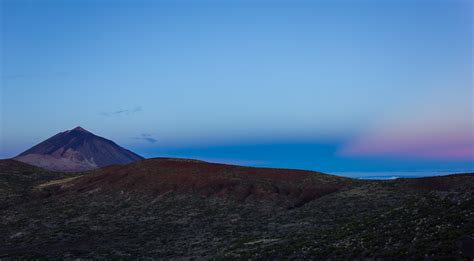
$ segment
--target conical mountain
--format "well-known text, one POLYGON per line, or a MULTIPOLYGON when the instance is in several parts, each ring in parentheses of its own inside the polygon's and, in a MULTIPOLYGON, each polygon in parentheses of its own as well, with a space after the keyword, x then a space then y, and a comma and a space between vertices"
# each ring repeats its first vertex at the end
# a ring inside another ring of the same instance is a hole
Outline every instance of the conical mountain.
POLYGON ((112 141, 96 135, 80 127, 74 129, 59 133, 18 155, 13 159, 32 165, 55 171, 63 171, 67 172, 84 171, 115 164, 127 164, 144 158, 118 145, 112 141))

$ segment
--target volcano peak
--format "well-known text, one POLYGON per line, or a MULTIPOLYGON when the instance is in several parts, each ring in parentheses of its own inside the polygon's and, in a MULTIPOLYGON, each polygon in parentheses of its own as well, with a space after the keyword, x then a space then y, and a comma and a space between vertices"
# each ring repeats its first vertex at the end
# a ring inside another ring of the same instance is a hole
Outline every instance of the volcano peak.
POLYGON ((85 171, 110 165, 125 164, 143 159, 143 157, 121 147, 112 141, 96 135, 79 126, 71 130, 59 133, 18 155, 13 159, 50 170, 70 172, 85 171))
POLYGON ((76 127, 70 131, 78 131, 90 133, 90 132, 83 128, 79 126, 76 127))

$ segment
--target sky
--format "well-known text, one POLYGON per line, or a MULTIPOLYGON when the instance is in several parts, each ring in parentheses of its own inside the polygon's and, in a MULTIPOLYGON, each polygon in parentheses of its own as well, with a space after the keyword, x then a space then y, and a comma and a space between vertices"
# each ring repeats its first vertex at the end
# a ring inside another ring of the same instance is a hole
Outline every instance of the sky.
POLYGON ((56 133, 79 126, 115 142, 145 157, 182 157, 253 166, 307 169, 329 172, 388 171, 447 171, 458 172, 474 170, 473 21, 473 1, 464 0, 413 0, 257 1, 240 0, 117 1, 107 0, 37 1, 5 0, 0 2, 1 14, 0 158, 12 157, 56 133))

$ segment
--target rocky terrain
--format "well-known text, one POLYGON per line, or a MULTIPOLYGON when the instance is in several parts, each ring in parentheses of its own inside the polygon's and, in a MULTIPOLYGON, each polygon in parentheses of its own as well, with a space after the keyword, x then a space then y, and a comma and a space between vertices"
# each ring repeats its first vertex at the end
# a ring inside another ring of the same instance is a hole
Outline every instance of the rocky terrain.
POLYGON ((246 259, 351 259, 360 258, 405 259, 448 259, 469 260, 473 258, 474 212, 474 174, 462 174, 431 178, 376 181, 349 179, 315 172, 279 169, 261 169, 208 163, 200 161, 176 159, 150 159, 122 166, 113 166, 82 173, 61 173, 51 172, 12 161, 1 161, 0 170, 2 200, 0 222, 0 258, 24 259, 115 258, 246 259))
POLYGON ((126 164, 143 159, 143 157, 121 147, 114 142, 98 136, 80 127, 74 129, 59 133, 27 150, 15 157, 15 160, 23 162, 49 170, 55 171, 72 172, 85 171, 116 164, 126 164))

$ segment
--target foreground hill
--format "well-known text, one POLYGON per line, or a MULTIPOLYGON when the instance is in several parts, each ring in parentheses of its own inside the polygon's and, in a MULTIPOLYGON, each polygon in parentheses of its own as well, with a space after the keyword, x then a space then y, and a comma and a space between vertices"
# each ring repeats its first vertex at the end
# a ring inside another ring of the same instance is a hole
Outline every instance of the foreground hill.
POLYGON ((310 171, 245 167, 211 163, 201 161, 184 159, 157 158, 149 159, 123 166, 113 166, 105 168, 71 182, 64 192, 75 192, 82 193, 90 191, 99 191, 104 194, 108 191, 120 191, 135 192, 156 195, 161 195, 169 193, 190 193, 200 197, 217 196, 223 198, 231 198, 241 201, 249 198, 258 200, 265 199, 285 202, 294 204, 287 207, 298 207, 312 200, 342 189, 357 181, 349 179, 310 171))
POLYGON ((59 133, 18 155, 15 160, 23 162, 46 169, 54 171, 73 172, 84 171, 115 164, 126 164, 143 159, 143 157, 121 147, 114 142, 98 136, 80 127, 74 129, 59 133))
POLYGON ((190 259, 194 258, 269 259, 385 258, 400 259, 471 259, 474 230, 474 174, 455 175, 420 179, 404 179, 385 181, 361 181, 306 171, 251 168, 177 159, 150 159, 123 166, 112 166, 67 179, 51 179, 30 189, 30 199, 16 204, 5 204, 0 217, 0 256, 23 259, 40 258, 173 258, 190 259))
POLYGON ((45 182, 56 179, 61 179, 75 176, 76 174, 56 172, 49 171, 14 160, 8 159, 6 160, 0 160, 0 209, 6 205, 4 204, 13 204, 18 202, 27 200, 31 197, 32 189, 36 186, 45 182))

